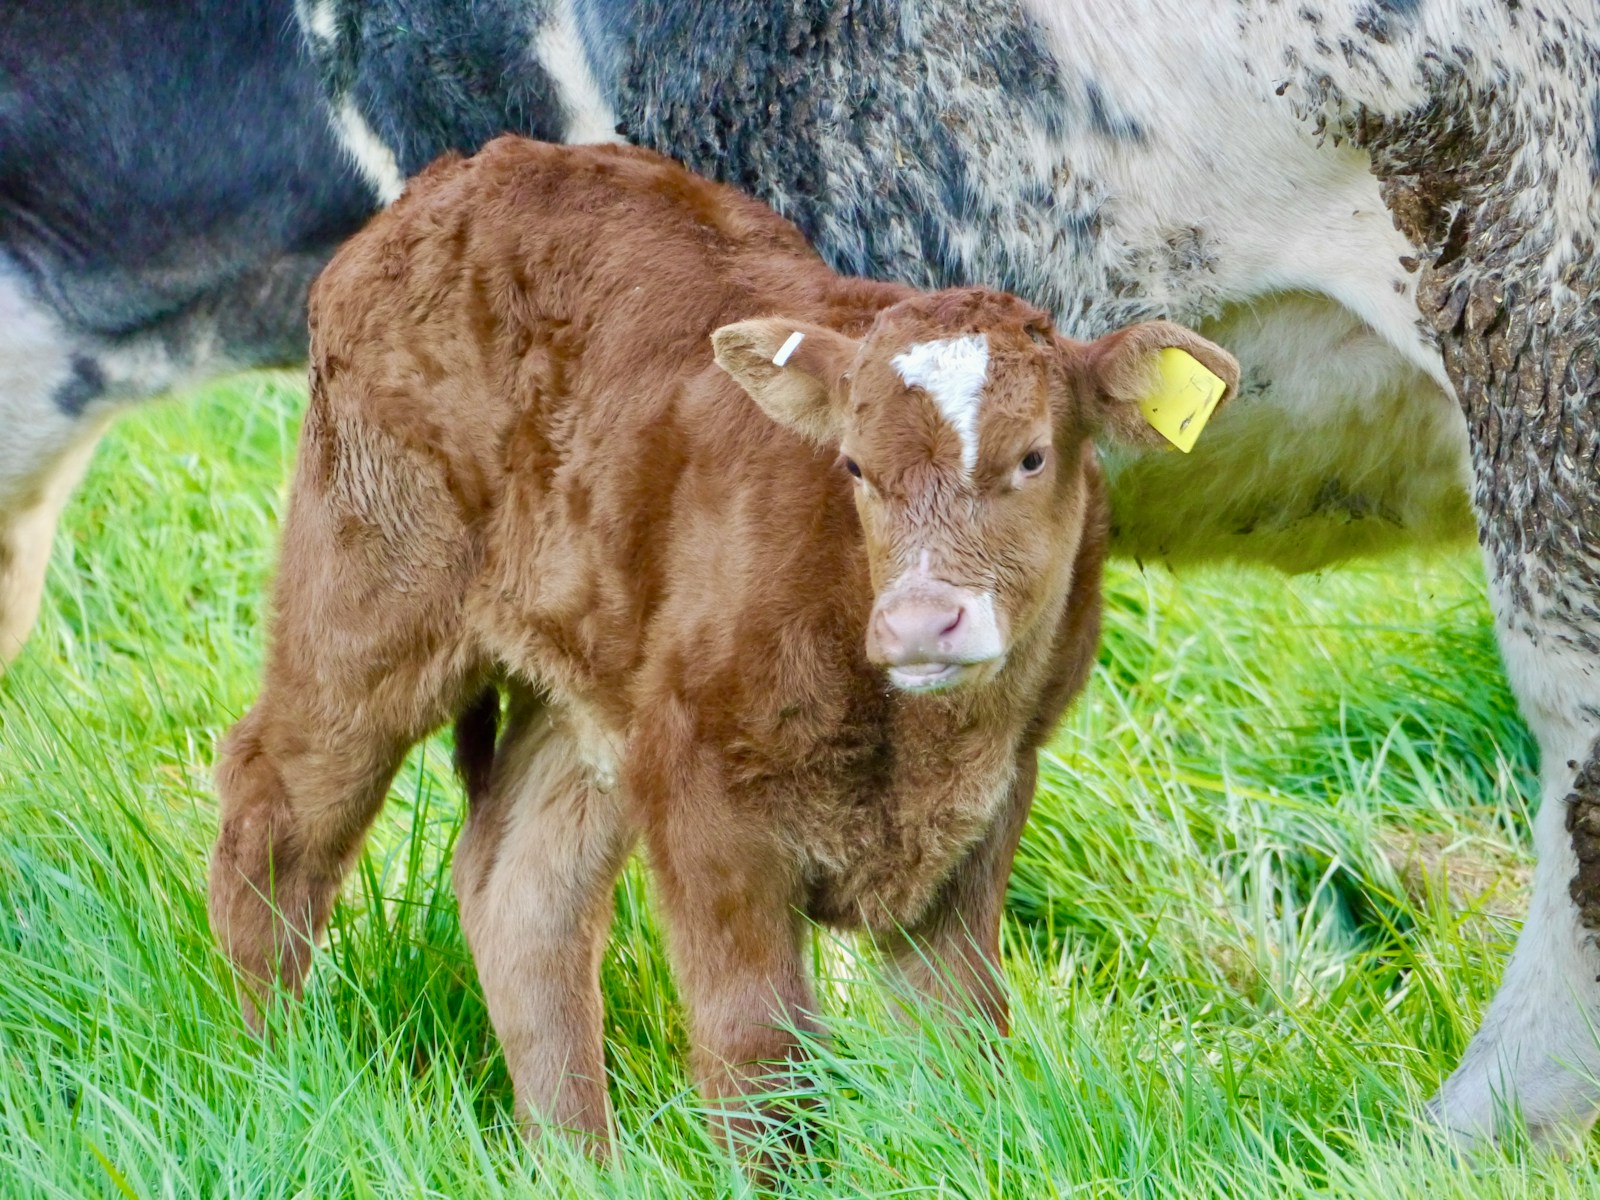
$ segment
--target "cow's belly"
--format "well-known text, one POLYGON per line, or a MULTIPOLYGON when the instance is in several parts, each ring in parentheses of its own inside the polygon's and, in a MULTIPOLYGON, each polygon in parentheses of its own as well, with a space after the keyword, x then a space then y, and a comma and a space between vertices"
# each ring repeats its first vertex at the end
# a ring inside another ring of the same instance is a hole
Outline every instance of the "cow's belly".
POLYGON ((1439 354, 1418 333, 1413 248, 1394 227, 1364 153, 1307 129, 1295 112, 1282 39, 1299 34, 1293 18, 1265 5, 1244 23, 1233 0, 1129 0, 1109 24, 1084 0, 1025 0, 1055 51, 1064 97, 1093 94, 1100 119, 1065 121, 1055 148, 1073 192, 1094 199, 1097 237, 1078 254, 1057 264, 1067 324, 1080 334, 1104 333, 1101 324, 1160 314, 1194 326, 1235 353, 1245 374, 1239 398, 1216 418, 1191 456, 1150 451, 1110 462, 1116 549, 1125 554, 1178 563, 1220 558, 1255 560, 1299 571, 1404 545, 1457 539, 1471 533, 1465 423, 1448 392, 1439 354))
POLYGON ((1380 554, 1403 546, 1465 541, 1475 529, 1467 492, 1469 469, 1465 423, 1454 400, 1361 322, 1329 300, 1292 294, 1233 309, 1203 327, 1207 335, 1234 349, 1245 369, 1239 397, 1213 419, 1191 455, 1159 450, 1108 453, 1115 551, 1145 561, 1177 565, 1220 559, 1259 562, 1290 571, 1309 571, 1352 557, 1380 554))

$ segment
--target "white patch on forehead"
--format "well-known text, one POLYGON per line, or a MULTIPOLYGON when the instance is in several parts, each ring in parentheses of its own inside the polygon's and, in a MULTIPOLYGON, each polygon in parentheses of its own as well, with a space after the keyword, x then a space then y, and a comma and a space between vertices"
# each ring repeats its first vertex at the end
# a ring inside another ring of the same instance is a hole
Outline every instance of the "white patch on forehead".
POLYGON ((975 468, 978 456, 978 412, 987 375, 988 351, 986 334, 977 334, 916 344, 890 360, 907 386, 924 388, 961 440, 963 466, 969 475, 975 468))

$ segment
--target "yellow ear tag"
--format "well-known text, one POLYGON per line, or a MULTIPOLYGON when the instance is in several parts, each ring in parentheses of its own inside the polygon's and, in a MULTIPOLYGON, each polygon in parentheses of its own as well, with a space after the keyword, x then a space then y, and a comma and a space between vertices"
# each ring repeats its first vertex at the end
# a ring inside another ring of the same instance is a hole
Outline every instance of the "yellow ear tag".
POLYGON ((1168 346, 1157 353, 1157 381, 1155 389, 1139 401, 1141 411, 1149 424, 1185 453, 1191 451, 1226 388, 1225 382, 1184 350, 1168 346))

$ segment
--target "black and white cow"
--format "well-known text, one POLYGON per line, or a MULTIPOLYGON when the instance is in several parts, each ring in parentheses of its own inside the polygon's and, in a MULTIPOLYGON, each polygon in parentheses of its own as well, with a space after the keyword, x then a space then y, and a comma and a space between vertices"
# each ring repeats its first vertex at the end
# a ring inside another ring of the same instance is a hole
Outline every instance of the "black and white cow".
MULTIPOLYGON (((1600 22, 1591 0, 298 0, 299 22, 324 82, 334 129, 378 200, 444 148, 470 150, 503 128, 551 139, 628 138, 742 186, 798 221, 834 266, 928 286, 979 281, 1026 294, 1086 337, 1139 318, 1166 315, 1202 328, 1242 360, 1246 379, 1193 456, 1130 457, 1113 464, 1117 535, 1122 550, 1173 563, 1232 556, 1300 568, 1478 529, 1508 672, 1544 753, 1534 900, 1506 980, 1434 1114, 1466 1138, 1493 1134, 1515 1104, 1539 1138, 1592 1121, 1600 1100, 1600 22)), ((239 288, 141 342, 140 320, 73 325, 17 258, 13 221, 0 228, 0 419, 13 412, 61 473, 90 418, 71 419, 74 379, 86 392, 129 395, 118 333, 167 356, 190 328, 214 330, 240 359, 282 348, 239 288)), ((279 229, 251 204, 294 194, 280 174, 201 208, 216 219, 229 209, 279 229)), ((91 153, 65 167, 76 195, 116 196, 127 184, 91 153)), ((266 281, 273 256, 250 246, 215 278, 266 281)), ((296 106, 295 127, 309 164, 327 152, 296 106)), ((0 108, 7 205, 14 169, 9 109, 0 108)), ((163 244, 205 257, 202 223, 163 244)), ((0 513, 18 473, 0 446, 0 513)), ((0 15, 0 54, 23 37, 0 15)))
POLYGON ((1465 1138, 1494 1134, 1512 1104, 1539 1138, 1588 1125, 1600 1100, 1600 755, 1600 381, 1595 243, 1600 220, 1600 14, 1590 0, 1122 0, 1113 6, 1082 0, 482 0, 300 0, 300 16, 347 144, 381 197, 444 148, 471 149, 499 125, 549 139, 639 141, 764 198, 798 222, 834 266, 931 287, 970 281, 1008 287, 1054 310, 1062 327, 1083 338, 1154 315, 1194 324, 1238 354, 1247 374, 1240 396, 1191 456, 1155 455, 1116 463, 1116 535, 1124 552, 1175 562, 1230 555, 1304 568, 1402 543, 1479 533, 1505 662, 1544 757, 1533 906, 1502 986, 1464 1060, 1432 1104, 1435 1115, 1465 1138))
POLYGON ((11 0, 0 7, 0 670, 33 625, 57 517, 110 414, 121 405, 230 368, 304 361, 306 287, 334 247, 372 212, 376 202, 330 133, 289 0, 11 0))

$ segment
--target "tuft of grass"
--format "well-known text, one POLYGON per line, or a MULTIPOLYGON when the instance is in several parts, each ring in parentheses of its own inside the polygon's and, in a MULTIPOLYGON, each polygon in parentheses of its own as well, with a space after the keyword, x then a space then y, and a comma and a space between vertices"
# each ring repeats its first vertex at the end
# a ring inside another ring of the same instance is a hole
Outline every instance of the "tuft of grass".
MULTIPOLYGON (((1466 1044, 1508 953, 1527 876, 1535 755, 1500 673, 1476 562, 1462 555, 1289 580, 1244 571, 1110 572, 1105 644, 1091 688, 1055 738, 1011 887, 1006 953, 1016 1029, 995 1054, 975 1031, 931 1014, 893 1017, 870 959, 830 936, 817 949, 832 1038, 813 1050, 811 1153, 786 1184, 793 1196, 1592 1196, 1600 1170, 1516 1145, 1467 1162, 1440 1152, 1417 1113, 1466 1044)), ((268 1044, 246 1035, 205 923, 204 867, 216 820, 208 776, 216 737, 250 703, 261 654, 261 607, 304 392, 295 381, 252 375, 135 415, 115 428, 64 523, 39 631, 0 687, 0 1196, 23 1197, 703 1196, 751 1193, 706 1129, 682 1065, 683 1023, 642 869, 627 872, 603 976, 619 1152, 601 1169, 556 1140, 530 1150, 514 1133, 510 1089, 459 928, 447 868, 462 813, 443 745, 429 742, 412 755, 339 906, 304 1005, 278 1016, 268 1044)))

